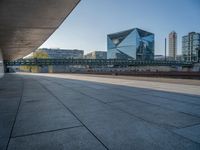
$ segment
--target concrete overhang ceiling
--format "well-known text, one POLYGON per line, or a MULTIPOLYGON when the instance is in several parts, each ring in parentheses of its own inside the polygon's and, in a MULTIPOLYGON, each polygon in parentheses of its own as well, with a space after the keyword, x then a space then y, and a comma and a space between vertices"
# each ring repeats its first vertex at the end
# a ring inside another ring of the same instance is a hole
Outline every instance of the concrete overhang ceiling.
POLYGON ((27 55, 36 49, 44 43, 50 36, 61 24, 76 6, 80 0, 0 0, 0 48, 2 51, 4 60, 9 60, 18 59, 23 57, 27 55))

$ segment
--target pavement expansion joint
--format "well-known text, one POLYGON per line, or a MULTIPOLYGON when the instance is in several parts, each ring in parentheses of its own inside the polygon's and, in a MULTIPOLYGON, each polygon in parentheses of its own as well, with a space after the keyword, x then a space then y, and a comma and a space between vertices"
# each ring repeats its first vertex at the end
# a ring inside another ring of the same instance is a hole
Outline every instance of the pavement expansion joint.
POLYGON ((62 102, 59 98, 46 87, 42 84, 43 83, 37 82, 45 89, 54 97, 69 111, 84 127, 99 141, 104 147, 105 149, 109 150, 107 146, 92 132, 78 117, 73 111, 62 102))
POLYGON ((75 128, 84 127, 81 125, 77 126, 75 126, 66 128, 62 128, 53 130, 44 131, 40 132, 36 132, 28 134, 24 134, 16 136, 12 136, 11 138, 15 138, 28 136, 35 135, 43 134, 53 132, 59 131, 72 129, 75 128))
POLYGON ((200 123, 194 123, 196 124, 192 124, 187 126, 181 127, 177 127, 177 129, 182 129, 191 127, 195 126, 200 125, 200 123))
POLYGON ((6 146, 6 150, 7 150, 10 142, 10 140, 12 136, 13 131, 15 123, 16 123, 18 112, 19 114, 19 109, 23 98, 24 86, 24 81, 22 77, 22 87, 20 99, 17 107, 17 111, 15 117, 11 130, 9 137, 9 138, 8 142, 6 146))
MULTIPOLYGON (((18 73, 14 74, 6 74, 4 80, 0 80, 0 84, 5 85, 4 89, 0 88, 1 104, 2 111, 6 110, 8 113, 4 114, 2 113, 0 117, 1 134, 0 143, 0 149, 4 150, 43 149, 139 149, 155 149, 172 150, 176 149, 187 150, 200 150, 200 117, 199 86, 187 85, 187 88, 179 84, 173 87, 175 91, 161 91, 152 85, 151 89, 141 88, 141 85, 150 85, 144 81, 138 81, 133 83, 130 79, 122 85, 123 80, 113 80, 111 77, 105 80, 98 76, 95 80, 83 75, 78 76, 70 74, 35 74, 18 73), (180 92, 181 90, 186 91, 186 94, 180 92), (9 114, 14 109, 15 113, 9 114)), ((156 85, 164 86, 165 83, 161 83, 157 82, 156 85)), ((175 84, 166 83, 166 86, 172 86, 175 84)))

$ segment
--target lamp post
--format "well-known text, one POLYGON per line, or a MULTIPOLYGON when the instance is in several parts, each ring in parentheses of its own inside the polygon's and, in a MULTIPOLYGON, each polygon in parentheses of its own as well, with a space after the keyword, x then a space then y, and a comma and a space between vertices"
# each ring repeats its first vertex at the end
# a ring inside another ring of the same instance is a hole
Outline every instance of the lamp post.
POLYGON ((165 37, 165 62, 166 60, 166 52, 167 44, 166 46, 167 42, 167 39, 165 37))

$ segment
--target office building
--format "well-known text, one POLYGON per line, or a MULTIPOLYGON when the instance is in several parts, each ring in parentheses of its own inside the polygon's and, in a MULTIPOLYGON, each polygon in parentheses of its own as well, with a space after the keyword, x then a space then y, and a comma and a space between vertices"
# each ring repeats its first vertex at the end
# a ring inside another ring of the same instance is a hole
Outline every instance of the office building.
POLYGON ((200 33, 192 32, 191 32, 187 35, 182 37, 182 52, 184 61, 196 61, 198 60, 200 56, 199 54, 200 52, 199 53, 200 45, 200 33))
POLYGON ((105 51, 93 51, 95 52, 91 52, 85 55, 85 59, 107 59, 107 52, 105 51))
POLYGON ((154 34, 137 28, 133 28, 133 29, 128 30, 112 34, 107 35, 107 58, 110 59, 126 59, 145 60, 153 60, 154 58, 154 34))
POLYGON ((48 54, 48 58, 61 59, 67 59, 71 58, 76 59, 82 59, 83 57, 84 52, 83 50, 79 50, 73 49, 75 50, 63 49, 55 49, 41 48, 43 49, 39 49, 35 52, 43 52, 48 54))
POLYGON ((170 33, 169 36, 169 48, 168 46, 169 50, 169 57, 173 59, 171 60, 175 60, 176 59, 177 51, 177 33, 174 31, 170 33))

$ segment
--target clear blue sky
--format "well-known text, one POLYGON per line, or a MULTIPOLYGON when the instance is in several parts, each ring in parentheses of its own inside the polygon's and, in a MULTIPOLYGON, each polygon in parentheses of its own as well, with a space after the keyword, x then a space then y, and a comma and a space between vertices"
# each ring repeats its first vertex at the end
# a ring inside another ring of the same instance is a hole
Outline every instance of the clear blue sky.
POLYGON ((41 47, 54 48, 80 49, 85 50, 85 53, 96 50, 107 50, 107 40, 106 38, 107 34, 116 32, 136 27, 155 33, 155 54, 164 54, 164 38, 173 30, 178 33, 178 53, 181 54, 181 37, 191 31, 200 32, 200 0, 82 0, 79 4, 70 15, 59 28, 41 47))

